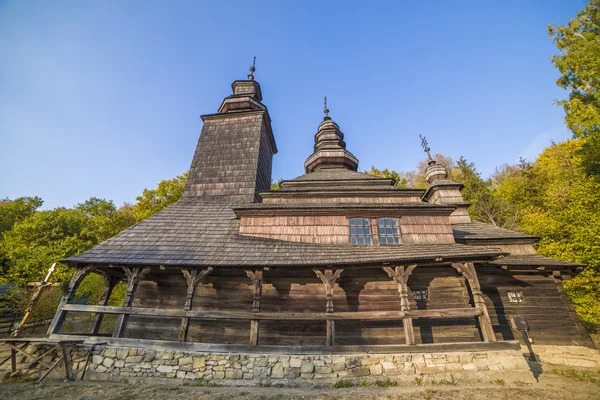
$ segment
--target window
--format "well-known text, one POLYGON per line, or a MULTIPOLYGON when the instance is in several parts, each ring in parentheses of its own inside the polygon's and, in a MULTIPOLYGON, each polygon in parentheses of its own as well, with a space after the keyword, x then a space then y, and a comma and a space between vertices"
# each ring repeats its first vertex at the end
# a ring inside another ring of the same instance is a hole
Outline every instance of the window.
POLYGON ((507 292, 509 300, 512 303, 524 303, 524 297, 522 291, 509 291, 507 292))
POLYGON ((413 299, 417 302, 426 302, 428 298, 428 293, 427 289, 414 289, 416 290, 412 290, 413 299))
POLYGON ((372 240, 370 223, 368 218, 362 218, 350 218, 350 243, 353 245, 372 245, 372 240))
POLYGON ((391 245, 400 243, 400 237, 398 224, 397 219, 393 218, 379 218, 378 221, 379 241, 381 245, 391 245))

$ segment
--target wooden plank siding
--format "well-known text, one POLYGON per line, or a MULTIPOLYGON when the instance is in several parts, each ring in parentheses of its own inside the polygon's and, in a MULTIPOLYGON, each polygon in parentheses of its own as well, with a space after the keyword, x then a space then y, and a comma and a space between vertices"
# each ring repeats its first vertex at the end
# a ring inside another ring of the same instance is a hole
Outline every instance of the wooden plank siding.
POLYGON ((420 197, 413 196, 397 195, 392 196, 380 193, 376 196, 371 197, 363 195, 358 197, 355 192, 346 196, 338 195, 323 195, 316 197, 304 196, 294 193, 294 196, 286 196, 276 197, 274 196, 264 197, 262 202, 266 204, 278 204, 295 203, 299 201, 304 203, 327 204, 338 203, 347 204, 388 204, 411 203, 421 203, 420 197))
MULTIPOLYGON (((333 244, 349 244, 349 224, 347 216, 267 216, 265 217, 241 217, 239 232, 244 235, 298 242, 333 244)), ((406 244, 448 244, 455 243, 448 216, 405 216, 389 215, 399 219, 402 242, 406 244)), ((376 219, 372 220, 372 233, 376 234, 376 219)), ((367 216, 359 213, 355 216, 367 216)))

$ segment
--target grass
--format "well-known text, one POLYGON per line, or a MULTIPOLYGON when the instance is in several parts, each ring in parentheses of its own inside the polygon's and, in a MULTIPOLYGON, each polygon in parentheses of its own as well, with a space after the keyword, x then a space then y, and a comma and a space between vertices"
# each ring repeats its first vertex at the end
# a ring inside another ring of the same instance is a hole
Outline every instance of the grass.
POLYGON ((373 382, 363 381, 358 384, 352 382, 347 380, 342 380, 335 383, 332 387, 339 389, 357 387, 355 386, 368 387, 376 386, 379 387, 397 387, 399 382, 388 380, 380 380, 373 382))
POLYGON ((495 379, 497 380, 492 380, 491 383, 496 384, 502 386, 503 386, 507 383, 502 379, 495 379))
POLYGON ((587 371, 583 370, 565 369, 553 369, 550 373, 557 375, 573 379, 580 381, 591 382, 591 383, 600 384, 600 370, 595 370, 587 371))

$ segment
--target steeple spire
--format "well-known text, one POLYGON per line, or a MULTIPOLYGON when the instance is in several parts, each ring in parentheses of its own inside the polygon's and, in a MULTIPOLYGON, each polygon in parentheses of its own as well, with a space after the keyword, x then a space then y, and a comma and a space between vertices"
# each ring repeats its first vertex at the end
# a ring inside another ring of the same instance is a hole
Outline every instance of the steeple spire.
POLYGON ((329 116, 329 109, 327 107, 327 98, 328 97, 324 96, 324 111, 325 115, 324 120, 331 120, 331 118, 329 116))
POLYGON ((253 59, 253 63, 252 66, 248 69, 250 70, 250 74, 248 76, 248 80, 253 81, 254 79, 253 73, 254 73, 256 69, 255 66, 256 61, 256 57, 255 55, 253 59))
POLYGON ((426 152, 428 156, 428 165, 432 165, 436 163, 435 159, 434 161, 430 154, 430 148, 428 147, 428 143, 426 137, 419 135, 419 137, 421 140, 421 145, 425 153, 426 152))
POLYGON ((314 153, 305 161, 305 171, 308 173, 327 168, 344 168, 353 171, 357 171, 358 165, 358 160, 353 154, 346 150, 346 144, 344 141, 344 135, 340 130, 338 125, 331 119, 327 105, 327 98, 325 95, 324 100, 324 110, 325 116, 323 121, 319 124, 318 131, 315 135, 314 153))

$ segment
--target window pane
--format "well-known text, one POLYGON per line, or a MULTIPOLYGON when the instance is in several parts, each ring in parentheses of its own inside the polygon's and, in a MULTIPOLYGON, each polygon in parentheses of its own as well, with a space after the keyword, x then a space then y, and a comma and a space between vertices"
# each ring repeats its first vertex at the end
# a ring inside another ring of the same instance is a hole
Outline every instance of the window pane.
POLYGON ((355 245, 357 244, 357 240, 356 237, 351 237, 351 244, 355 245))
POLYGON ((359 245, 364 244, 364 237, 360 236, 358 238, 358 243, 359 245))
POLYGON ((391 235, 393 234, 393 231, 391 227, 387 227, 389 228, 386 228, 386 234, 391 235))
POLYGON ((364 228, 364 232, 366 235, 370 235, 371 234, 370 227, 369 228, 368 226, 364 228))
POLYGON ((350 229, 350 233, 351 235, 355 235, 356 233, 356 229, 355 227, 351 227, 350 229))
POLYGON ((395 244, 399 244, 399 237, 394 237, 394 240, 395 244))
POLYGON ((389 218, 385 218, 385 224, 387 225, 391 225, 391 219, 389 218))
POLYGON ((392 221, 392 226, 397 226, 397 220, 395 219, 390 220, 392 221))
POLYGON ((362 227, 358 227, 357 229, 357 233, 360 235, 364 234, 363 233, 363 229, 362 227))
POLYGON ((370 245, 371 243, 371 238, 370 236, 366 236, 365 238, 366 244, 370 245))
POLYGON ((379 229, 379 233, 380 235, 384 235, 385 233, 385 228, 381 227, 379 229))
POLYGON ((393 230, 395 235, 398 235, 399 234, 399 230, 398 227, 394 227, 393 230))
POLYGON ((386 237, 385 236, 381 236, 380 239, 380 243, 383 244, 387 244, 386 239, 386 237))

